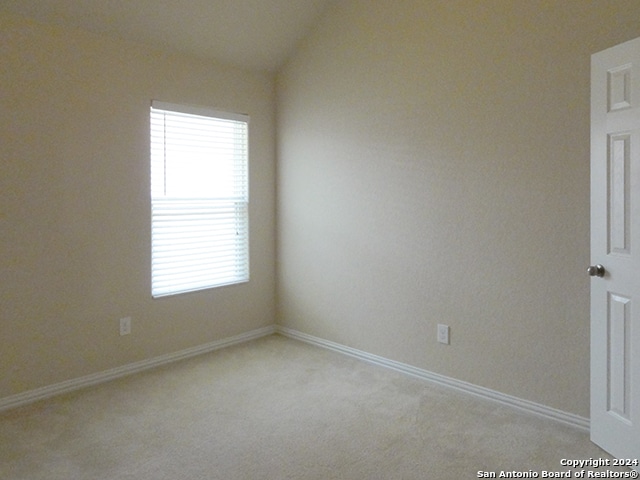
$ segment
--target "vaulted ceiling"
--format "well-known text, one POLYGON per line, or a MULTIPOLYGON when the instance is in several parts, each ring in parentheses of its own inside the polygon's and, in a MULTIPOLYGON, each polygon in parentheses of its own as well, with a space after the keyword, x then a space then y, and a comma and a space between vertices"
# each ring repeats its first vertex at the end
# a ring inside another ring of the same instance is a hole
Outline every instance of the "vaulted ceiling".
POLYGON ((55 0, 0 0, 0 9, 30 17, 39 21, 82 28, 98 33, 112 35, 123 39, 152 45, 156 47, 214 59, 244 68, 274 71, 279 68, 332 0, 55 0))

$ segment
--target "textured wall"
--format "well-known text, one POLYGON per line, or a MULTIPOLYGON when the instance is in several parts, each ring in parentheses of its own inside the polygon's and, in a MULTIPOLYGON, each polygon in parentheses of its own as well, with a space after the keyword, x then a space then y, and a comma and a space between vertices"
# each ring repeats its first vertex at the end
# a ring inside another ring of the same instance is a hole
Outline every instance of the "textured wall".
POLYGON ((584 416, 589 416, 589 279, 584 272, 589 260, 589 94, 590 54, 640 35, 640 1, 532 0, 470 0, 396 1, 349 0, 337 2, 278 77, 278 264, 279 322, 286 326, 425 369, 584 416), (436 343, 436 323, 451 325, 451 346, 436 343))
POLYGON ((218 65, 211 61, 159 53, 131 44, 70 30, 45 26, 2 14, 0 24, 0 260, 0 398, 9 395, 205 343, 272 324, 275 310, 274 236, 275 169, 274 84, 272 75, 255 74, 218 65), (250 114, 251 224, 251 283, 152 301, 150 289, 149 110, 151 98, 250 114), (125 316, 133 316, 133 334, 119 337, 118 319, 125 316))

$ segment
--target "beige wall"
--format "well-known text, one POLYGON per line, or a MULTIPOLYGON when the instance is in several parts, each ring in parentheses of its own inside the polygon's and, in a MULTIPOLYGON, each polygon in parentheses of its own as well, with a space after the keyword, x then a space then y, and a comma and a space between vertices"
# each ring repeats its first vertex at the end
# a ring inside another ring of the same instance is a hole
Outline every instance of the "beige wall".
POLYGON ((274 219, 275 165, 274 81, 271 75, 242 71, 205 60, 169 54, 73 30, 44 26, 12 16, 0 15, 0 381, 2 397, 212 341, 271 324, 275 321, 274 230, 277 223, 278 321, 283 325, 386 357, 588 417, 589 353, 588 279, 583 271, 589 260, 589 54, 640 35, 638 0, 489 0, 395 1, 345 0, 336 3, 278 77, 278 220, 274 219), (154 301, 149 294, 148 107, 151 99, 200 105, 251 114, 251 283, 154 301), (452 345, 446 347, 435 342, 436 323, 450 324, 452 345), (119 337, 118 318, 133 316, 133 334, 119 337))
POLYGON ((278 321, 285 326, 415 366, 583 416, 589 416, 589 279, 584 271, 589 261, 589 67, 591 53, 640 35, 640 1, 568 0, 470 0, 396 1, 346 0, 337 3, 278 76, 278 321), (451 325, 451 346, 436 343, 436 323, 451 325))
POLYGON ((201 344, 274 324, 274 179, 275 165, 274 84, 272 75, 245 72, 203 60, 160 53, 131 44, 66 29, 42 26, 16 17, 0 15, 0 281, 0 399, 5 396, 201 344), (149 119, 150 99, 199 105, 250 114, 251 224, 251 282, 246 284, 152 301, 150 293, 149 119), (120 338, 117 321, 124 316, 133 316, 133 334, 120 338))

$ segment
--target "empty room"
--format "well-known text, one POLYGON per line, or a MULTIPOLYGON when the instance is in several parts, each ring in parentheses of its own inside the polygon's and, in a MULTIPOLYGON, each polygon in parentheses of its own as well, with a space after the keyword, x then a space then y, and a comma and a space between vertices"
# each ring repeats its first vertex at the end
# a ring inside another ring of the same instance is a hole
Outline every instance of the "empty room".
POLYGON ((640 42, 639 0, 179 0, 172 1, 0 0, 0 479, 334 479, 591 478, 637 478, 640 441, 640 328, 635 307, 640 216, 634 206, 640 190, 640 42))

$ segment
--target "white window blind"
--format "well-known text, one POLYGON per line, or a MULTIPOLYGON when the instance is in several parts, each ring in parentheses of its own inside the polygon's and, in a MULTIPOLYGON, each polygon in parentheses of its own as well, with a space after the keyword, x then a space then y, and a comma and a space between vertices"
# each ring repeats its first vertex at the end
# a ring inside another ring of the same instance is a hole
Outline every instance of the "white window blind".
POLYGON ((154 101, 151 107, 151 195, 152 217, 152 297, 158 297, 249 281, 248 210, 248 116, 216 112, 200 108, 175 105, 154 101))

